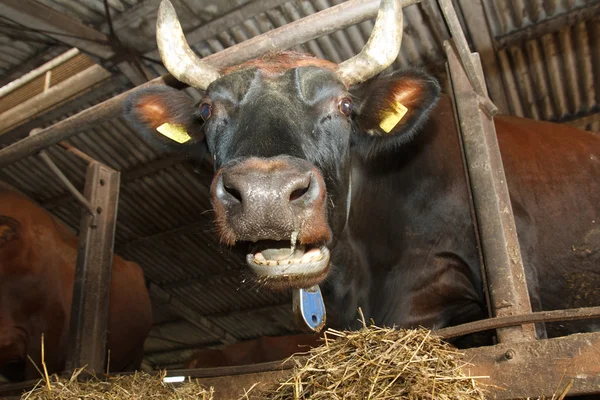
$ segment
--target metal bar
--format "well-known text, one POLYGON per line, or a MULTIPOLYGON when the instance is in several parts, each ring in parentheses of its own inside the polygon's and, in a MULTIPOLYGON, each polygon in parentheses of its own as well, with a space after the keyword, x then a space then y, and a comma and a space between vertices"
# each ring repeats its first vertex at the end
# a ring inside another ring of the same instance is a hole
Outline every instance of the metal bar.
MULTIPOLYGON (((482 112, 478 101, 454 46, 448 40, 444 45, 447 56, 453 93, 453 99, 461 134, 480 235, 493 313, 498 317, 532 312, 525 276, 512 208, 492 117, 482 112)), ((498 329, 498 339, 502 342, 511 342, 535 339, 535 330, 532 324, 498 329)), ((471 62, 477 67, 475 73, 483 75, 477 54, 473 54, 471 62)))
POLYGON ((457 337, 478 332, 494 329, 520 325, 524 323, 535 323, 578 320, 600 318, 600 306, 598 307, 591 307, 575 309, 534 312, 532 313, 499 317, 476 321, 455 326, 440 329, 434 331, 435 334, 445 339, 457 337))
POLYGON ((96 160, 87 154, 66 142, 59 142, 58 145, 67 151, 71 153, 84 161, 88 163, 96 162, 98 160, 96 160))
POLYGON ((237 342, 237 338, 232 335, 227 331, 209 319, 199 313, 170 293, 155 284, 150 284, 149 289, 151 296, 159 299, 170 306, 171 311, 179 316, 197 328, 211 332, 214 334, 219 336, 219 341, 225 344, 229 344, 237 342))
MULTIPOLYGON (((261 55, 268 51, 275 51, 289 48, 372 18, 376 17, 379 0, 350 0, 261 35, 203 59, 219 68, 233 65, 261 55)), ((0 150, 0 168, 11 164, 20 159, 82 132, 100 122, 121 112, 122 103, 131 94, 153 85, 166 85, 183 89, 185 85, 177 81, 169 75, 165 75, 114 97, 46 128, 34 137, 24 139, 0 150)), ((404 8, 423 0, 399 0, 404 8)))
POLYGON ((471 57, 471 52, 458 18, 455 11, 451 0, 437 0, 450 32, 458 50, 458 54, 462 63, 467 77, 472 86, 479 97, 479 101, 490 116, 498 114, 498 109, 493 102, 489 99, 485 85, 485 80, 482 74, 478 74, 477 67, 471 57))
POLYGON ((231 376, 222 376, 199 378, 194 378, 197 382, 205 387, 210 387, 214 388, 216 394, 215 398, 226 399, 244 399, 257 398, 256 394, 273 387, 288 378, 290 374, 289 370, 275 370, 256 373, 248 373, 231 376))
POLYGON ((106 352, 106 343, 109 297, 112 268, 114 239, 119 193, 120 173, 98 162, 94 162, 88 166, 86 177, 85 195, 95 211, 95 216, 85 214, 82 216, 74 284, 67 358, 67 371, 86 366, 90 373, 100 373, 104 371, 106 352))
POLYGON ((281 361, 275 361, 244 365, 221 367, 186 369, 171 370, 167 372, 167 376, 188 376, 194 378, 200 378, 224 376, 231 376, 254 373, 293 369, 297 364, 292 360, 283 360, 281 361))
POLYGON ((62 172, 51 159, 45 150, 43 150, 38 154, 41 159, 46 165, 76 199, 81 205, 85 207, 89 214, 93 216, 96 213, 90 202, 85 198, 62 172))

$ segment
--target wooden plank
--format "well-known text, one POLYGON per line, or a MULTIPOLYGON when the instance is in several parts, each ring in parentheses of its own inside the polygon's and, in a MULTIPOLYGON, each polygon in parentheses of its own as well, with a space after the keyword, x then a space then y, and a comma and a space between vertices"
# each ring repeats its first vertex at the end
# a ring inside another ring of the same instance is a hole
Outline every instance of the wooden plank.
POLYGON ((528 342, 503 344, 466 350, 463 359, 471 365, 462 369, 472 376, 489 376, 489 379, 481 379, 480 382, 488 385, 489 397, 497 399, 536 398, 541 397, 552 398, 572 382, 568 395, 600 394, 600 333, 588 333, 584 334, 576 334, 565 337, 528 342))
MULTIPOLYGON (((77 48, 104 61, 109 60, 115 55, 108 36, 80 22, 49 7, 32 0, 0 0, 3 16, 16 23, 32 29, 45 31, 47 35, 61 42, 77 48)), ((132 63, 124 62, 119 62, 116 66, 135 86, 147 81, 146 76, 137 70, 136 66, 132 63)), ((109 69, 111 63, 101 63, 109 69)))
MULTIPOLYGON (((544 397, 549 398, 561 392, 570 384, 568 395, 589 395, 600 394, 600 332, 576 334, 565 337, 518 343, 502 344, 464 350, 463 358, 465 365, 462 371, 471 376, 486 376, 490 378, 477 378, 478 383, 487 388, 487 397, 501 400, 544 397)), ((293 362, 274 362, 242 366, 168 371, 168 376, 188 376, 198 380, 202 385, 215 387, 215 399, 239 399, 242 394, 254 384, 260 382, 259 388, 282 380, 289 376, 293 362)), ((24 390, 28 390, 38 382, 36 380, 17 384, 8 384, 0 386, 0 395, 16 394, 24 390)))
POLYGON ((60 105, 76 96, 92 86, 109 78, 111 74, 99 65, 94 65, 39 94, 12 108, 1 114, 0 123, 0 136, 12 130, 18 126, 60 105))
POLYGON ((102 373, 105 369, 108 310, 113 257, 113 248, 117 213, 120 177, 120 173, 102 164, 95 162, 89 165, 86 176, 85 195, 96 214, 91 215, 85 210, 82 215, 72 303, 67 362, 67 371, 86 366, 89 373, 102 373))

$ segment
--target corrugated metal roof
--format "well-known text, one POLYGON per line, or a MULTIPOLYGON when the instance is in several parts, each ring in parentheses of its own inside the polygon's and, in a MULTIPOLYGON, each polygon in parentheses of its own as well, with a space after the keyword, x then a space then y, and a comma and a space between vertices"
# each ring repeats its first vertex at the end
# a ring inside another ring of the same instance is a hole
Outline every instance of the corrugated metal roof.
POLYGON ((593 1, 583 0, 485 0, 484 4, 489 23, 492 29, 492 33, 496 38, 543 22, 561 15, 590 5, 594 3, 593 1))
POLYGON ((598 111, 598 99, 600 99, 600 80, 598 59, 594 60, 593 55, 600 49, 599 27, 600 21, 594 20, 566 27, 555 33, 548 34, 502 50, 498 54, 504 81, 508 90, 511 114, 537 119, 556 121, 562 121, 572 119, 598 111))
MULTIPOLYGON (((266 293, 245 280, 243 262, 216 242, 207 191, 212 173, 209 163, 159 154, 147 146, 121 117, 115 117, 67 141, 76 147, 123 173, 116 239, 116 252, 141 264, 149 281, 161 287, 187 307, 238 339, 287 333, 293 330, 289 295, 266 293)), ((568 0, 483 0, 484 18, 477 21, 490 29, 490 61, 498 67, 498 75, 487 75, 489 88, 500 86, 502 93, 492 92, 492 96, 505 96, 510 114, 560 121, 568 120, 588 129, 599 129, 600 72, 600 20, 592 14, 600 1, 568 0)), ((240 23, 227 24, 219 19, 224 13, 249 3, 241 0, 196 2, 191 0, 173 2, 180 15, 185 15, 187 31, 192 31, 211 20, 223 22, 221 31, 191 44, 200 55, 206 56, 265 32, 341 2, 337 0, 296 0, 284 2, 269 10, 256 13, 240 23), (192 22, 199 15, 199 25, 192 22)), ((394 68, 425 67, 445 82, 443 41, 449 36, 434 1, 404 9, 406 25, 402 48, 394 68)), ((195 347, 219 344, 220 337, 187 322, 168 304, 155 304, 156 325, 147 343, 147 362, 154 366, 180 366, 195 347)), ((79 226, 80 209, 34 156, 0 170, 0 178, 14 184, 39 201, 76 230, 79 226)), ((116 0, 110 3, 116 29, 123 41, 141 44, 152 43, 146 55, 156 60, 153 27, 158 1, 116 0)), ((369 36, 373 23, 369 21, 308 43, 300 48, 338 63, 358 52, 369 36)), ((110 89, 100 88, 38 120, 39 125, 49 125, 58 118, 73 114, 130 87, 125 80, 112 80, 110 89)), ((43 3, 57 9, 65 7, 84 22, 106 28, 98 8, 102 1, 48 0, 43 3)), ((59 147, 52 147, 48 153, 78 187, 83 188, 85 164, 59 147)), ((468 26, 467 39, 473 44, 473 35, 484 35, 483 26, 468 26)), ((166 73, 162 65, 146 61, 146 65, 157 76, 166 73)), ((29 57, 46 47, 42 46, 10 57, 29 57)), ((471 0, 456 0, 456 6, 469 6, 471 0)), ((187 91, 197 98, 197 92, 187 91)), ((462 21, 470 20, 461 14, 462 21)))
MULTIPOLYGON (((36 0, 39 2, 63 14, 74 18, 86 24, 94 26, 103 23, 107 17, 103 0, 36 0)), ((108 0, 109 10, 112 17, 116 16, 130 9, 142 1, 136 0, 108 0)))
MULTIPOLYGON (((4 20, 0 18, 0 74, 3 75, 18 67, 31 58, 47 49, 54 41, 41 35, 26 33, 27 40, 20 40, 17 38, 22 38, 24 34, 19 32, 15 29, 9 29, 4 20)), ((25 70, 20 75, 29 72, 25 70)), ((42 60, 39 64, 43 63, 42 60)))

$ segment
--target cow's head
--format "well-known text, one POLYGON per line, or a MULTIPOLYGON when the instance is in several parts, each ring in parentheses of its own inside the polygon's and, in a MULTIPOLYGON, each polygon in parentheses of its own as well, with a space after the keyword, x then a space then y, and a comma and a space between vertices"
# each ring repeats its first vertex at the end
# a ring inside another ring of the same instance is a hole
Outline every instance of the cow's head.
POLYGON ((159 50, 164 64, 176 78, 204 91, 204 98, 196 105, 184 93, 165 87, 150 89, 131 95, 125 106, 125 114, 149 141, 165 146, 187 148, 204 139, 214 160, 215 175, 210 189, 216 222, 222 242, 229 245, 248 246, 247 263, 268 288, 309 287, 322 281, 327 276, 331 248, 344 229, 350 204, 350 152, 355 144, 364 155, 396 146, 411 136, 437 98, 439 88, 436 82, 423 74, 414 72, 404 73, 385 81, 372 81, 359 99, 350 94, 349 88, 374 76, 390 65, 396 57, 400 46, 403 16, 396 0, 383 0, 372 36, 359 55, 339 65, 302 54, 289 52, 273 54, 222 70, 217 70, 199 59, 188 46, 172 6, 165 0, 161 5, 157 25, 159 50))

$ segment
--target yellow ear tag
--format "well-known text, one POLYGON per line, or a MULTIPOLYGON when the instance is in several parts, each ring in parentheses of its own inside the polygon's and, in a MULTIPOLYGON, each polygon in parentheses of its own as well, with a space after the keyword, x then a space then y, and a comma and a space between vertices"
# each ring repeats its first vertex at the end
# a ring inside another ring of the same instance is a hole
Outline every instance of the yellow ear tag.
POLYGON ((188 134, 183 125, 178 124, 164 123, 156 128, 157 131, 168 138, 181 144, 185 143, 191 140, 191 136, 188 134))
POLYGON ((380 123, 380 128, 388 134, 400 121, 404 117, 408 110, 406 106, 398 102, 395 105, 394 109, 385 116, 380 123))

